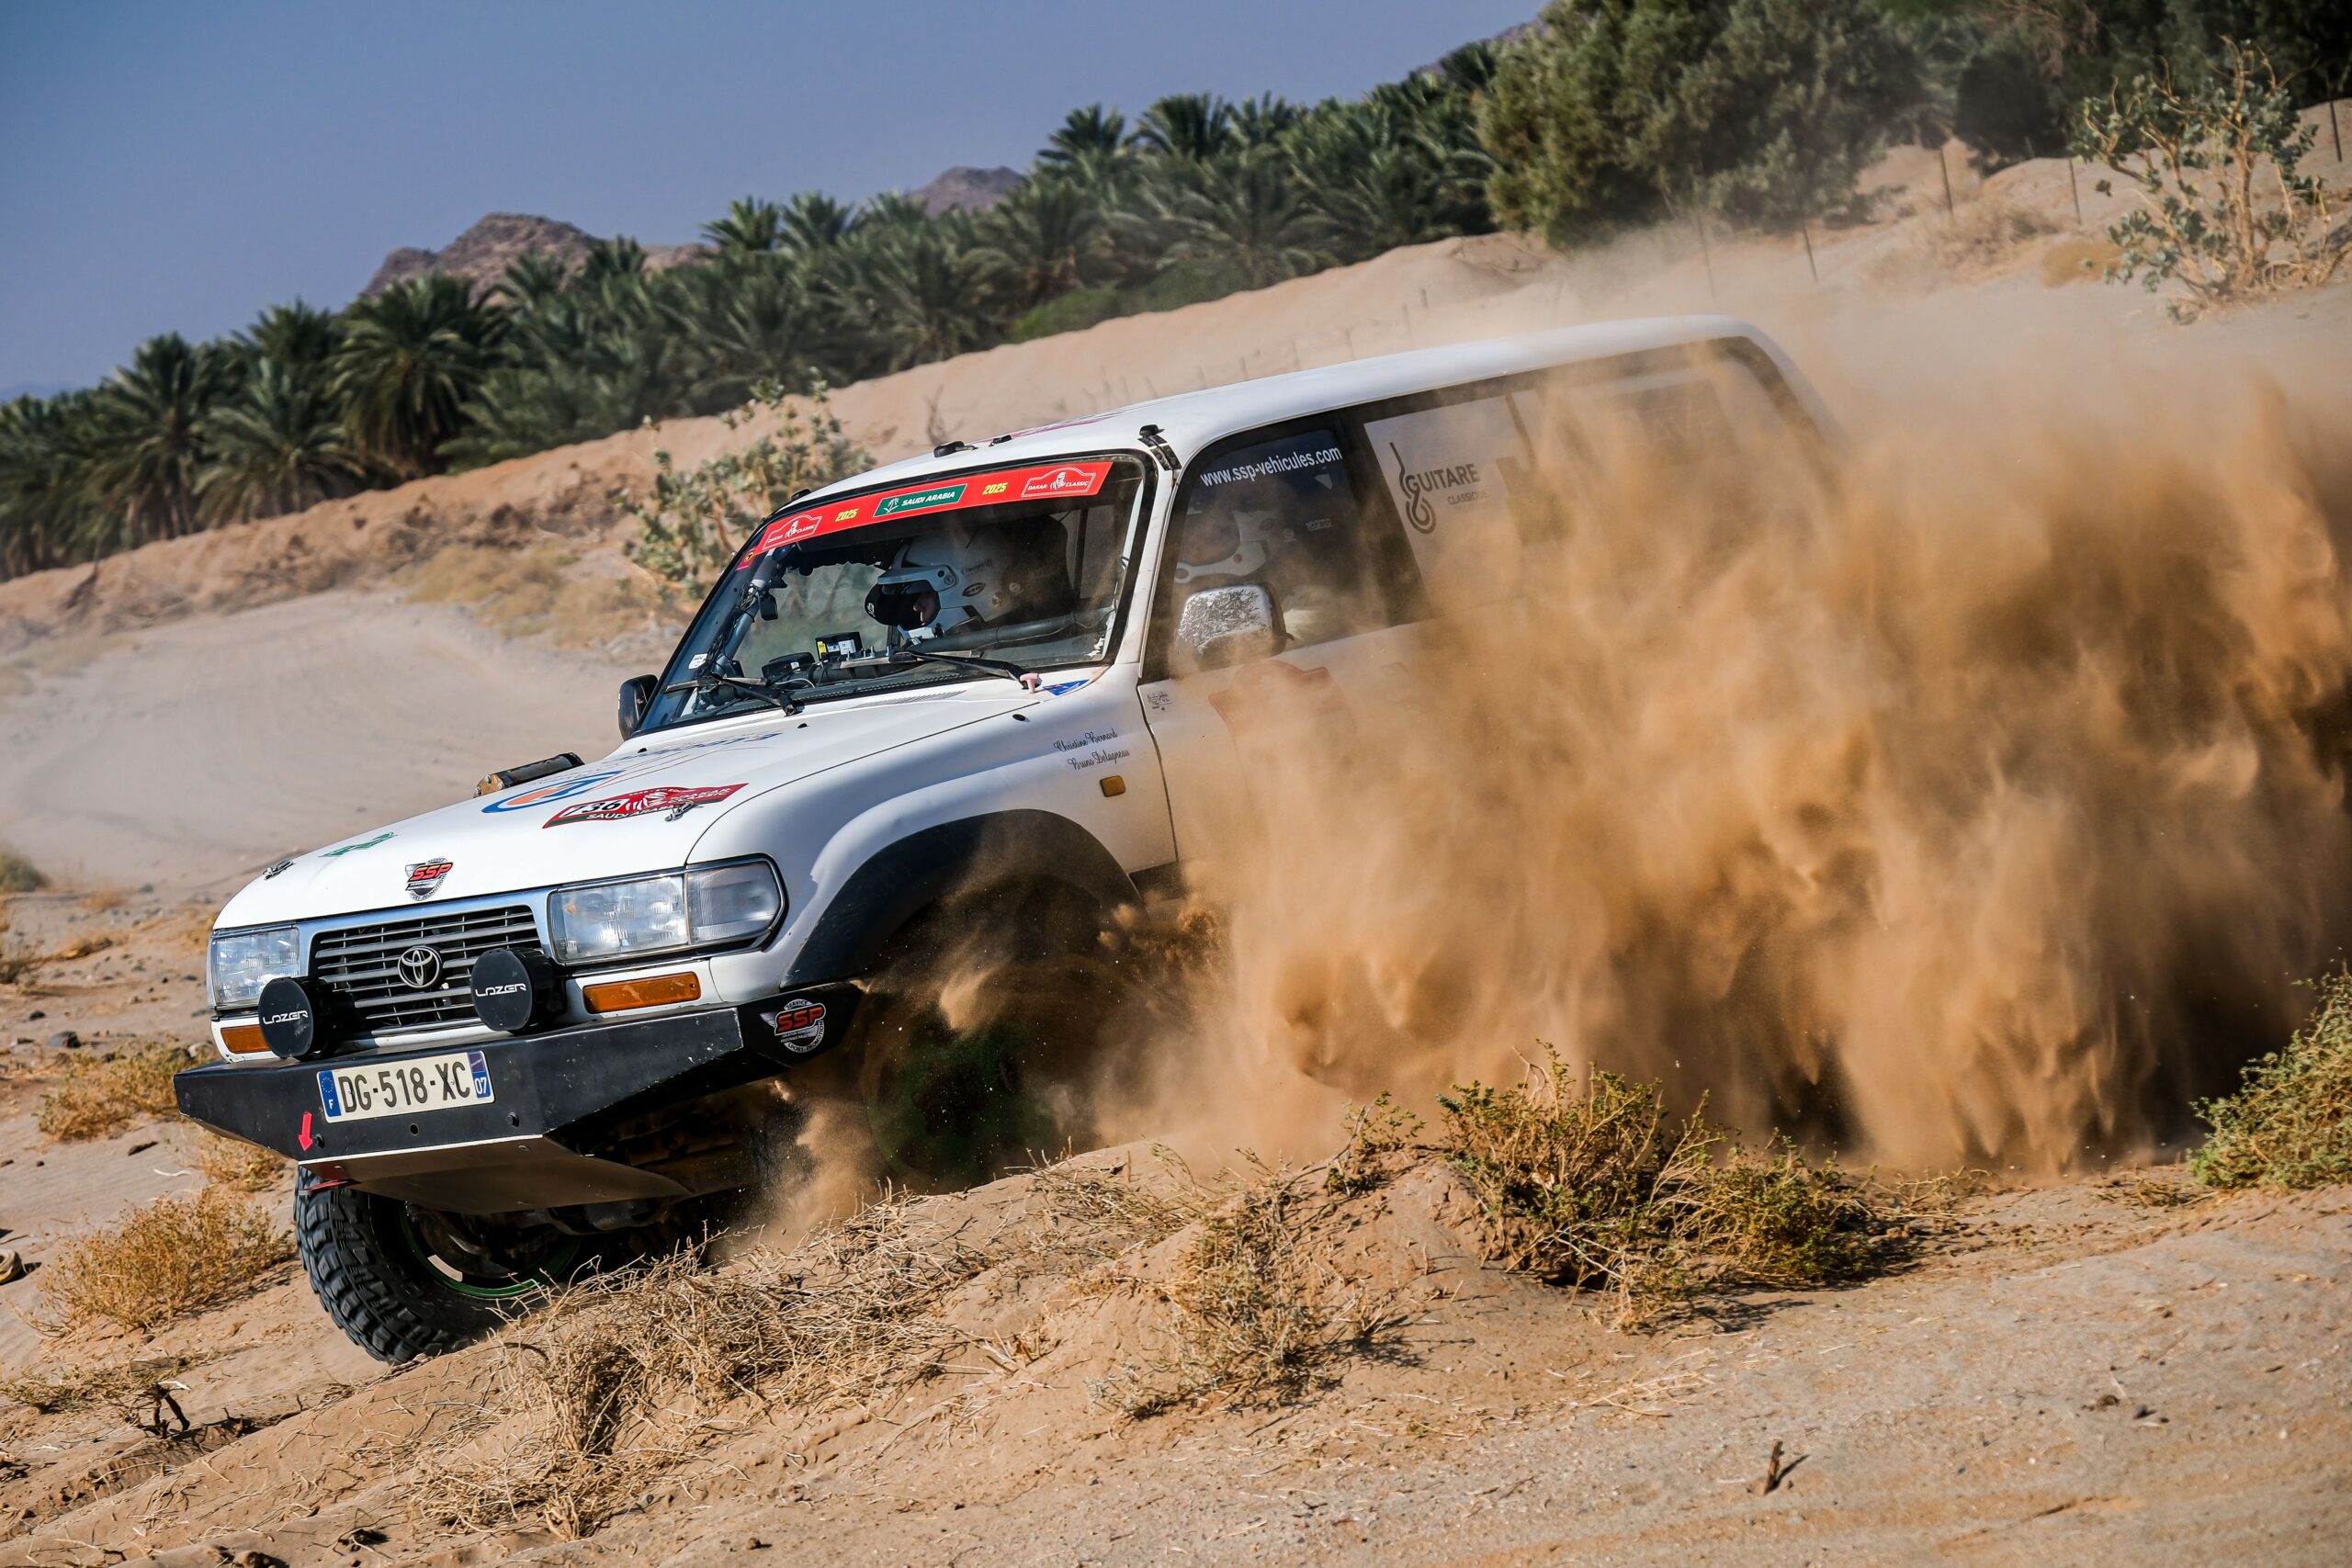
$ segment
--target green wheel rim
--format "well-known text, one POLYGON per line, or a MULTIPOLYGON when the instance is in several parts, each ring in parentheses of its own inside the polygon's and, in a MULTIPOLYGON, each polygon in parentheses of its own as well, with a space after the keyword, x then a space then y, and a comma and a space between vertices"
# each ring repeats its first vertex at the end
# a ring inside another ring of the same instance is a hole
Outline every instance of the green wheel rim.
POLYGON ((553 1255, 537 1269, 496 1282, 488 1282, 490 1277, 469 1275, 433 1250, 420 1235, 406 1203, 399 1211, 400 1229, 404 1241, 433 1279, 452 1293, 480 1301, 499 1302, 536 1293, 554 1287, 581 1252, 582 1238, 565 1235, 553 1255))

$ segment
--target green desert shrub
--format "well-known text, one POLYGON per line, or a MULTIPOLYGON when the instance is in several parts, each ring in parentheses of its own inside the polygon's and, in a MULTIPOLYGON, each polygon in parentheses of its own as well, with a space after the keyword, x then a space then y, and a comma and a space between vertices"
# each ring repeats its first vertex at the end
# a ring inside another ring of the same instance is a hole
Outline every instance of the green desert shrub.
POLYGON ((2211 1135, 2190 1158, 2191 1172, 2209 1187, 2297 1190, 2352 1181, 2352 972, 2340 972, 2317 982, 2317 1009, 2284 1048, 2248 1065, 2236 1093, 2200 1103, 2198 1113, 2213 1128, 2211 1135))

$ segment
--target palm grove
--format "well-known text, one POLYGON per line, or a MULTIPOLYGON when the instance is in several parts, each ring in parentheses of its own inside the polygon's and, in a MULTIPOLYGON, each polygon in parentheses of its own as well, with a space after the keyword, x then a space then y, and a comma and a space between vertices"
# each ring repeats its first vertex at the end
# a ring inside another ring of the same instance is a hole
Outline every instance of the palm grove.
POLYGON ((780 203, 746 197, 704 229, 714 254, 697 264, 651 273, 633 241, 606 241, 574 268, 526 256, 481 297, 453 276, 419 276, 333 313, 299 303, 270 307, 244 332, 208 344, 159 335, 99 387, 0 405, 0 577, 84 560, 216 525, 282 513, 356 491, 540 451, 656 419, 730 410, 763 383, 801 390, 1264 285, 1420 242, 1507 226, 1535 230, 1560 245, 1688 209, 1765 229, 1854 214, 1856 175, 1892 140, 1960 132, 1993 160, 2059 150, 2075 105, 2154 64, 2193 72, 2227 39, 2251 39, 2290 73, 2303 102, 2342 92, 2352 54, 2352 6, 2319 0, 1557 0, 1538 28, 1500 49, 1474 44, 1404 81, 1310 107, 1190 95, 1162 98, 1132 119, 1099 105, 1069 113, 1016 189, 987 212, 932 214, 895 195, 851 208, 812 191, 780 203))

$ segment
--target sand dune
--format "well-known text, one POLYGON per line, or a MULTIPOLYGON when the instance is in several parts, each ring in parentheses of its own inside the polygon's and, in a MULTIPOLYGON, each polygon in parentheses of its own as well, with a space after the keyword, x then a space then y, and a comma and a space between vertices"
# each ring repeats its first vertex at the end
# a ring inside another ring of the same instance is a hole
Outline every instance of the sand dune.
POLYGON ((54 648, 28 689, 0 707, 0 838, 35 858, 52 876, 74 884, 226 893, 269 861, 465 795, 486 772, 568 750, 598 755, 612 745, 614 688, 630 671, 596 656, 507 640, 451 606, 409 604, 390 593, 336 592, 54 648))

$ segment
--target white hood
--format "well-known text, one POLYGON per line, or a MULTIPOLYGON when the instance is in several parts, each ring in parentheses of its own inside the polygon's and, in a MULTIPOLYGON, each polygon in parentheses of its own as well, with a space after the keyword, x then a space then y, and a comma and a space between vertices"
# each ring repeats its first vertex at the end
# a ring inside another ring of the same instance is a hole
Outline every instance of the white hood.
POLYGON ((634 739, 603 760, 521 786, 424 813, 312 851, 248 885, 221 910, 220 927, 241 927, 378 910, 425 909, 456 899, 660 870, 690 863, 695 843, 721 818, 777 787, 1041 700, 1005 682, 811 706, 797 717, 766 709, 634 739), (409 892, 412 874, 433 886, 424 897, 409 892))

